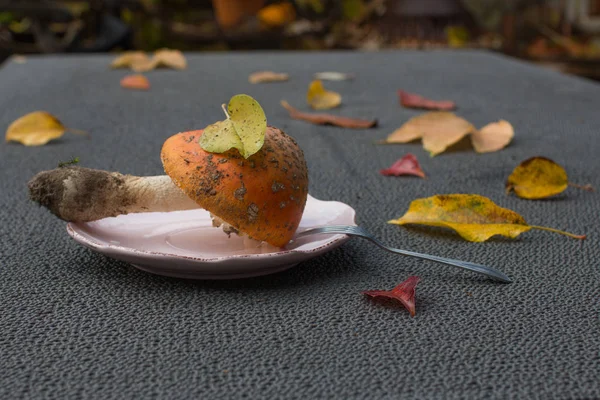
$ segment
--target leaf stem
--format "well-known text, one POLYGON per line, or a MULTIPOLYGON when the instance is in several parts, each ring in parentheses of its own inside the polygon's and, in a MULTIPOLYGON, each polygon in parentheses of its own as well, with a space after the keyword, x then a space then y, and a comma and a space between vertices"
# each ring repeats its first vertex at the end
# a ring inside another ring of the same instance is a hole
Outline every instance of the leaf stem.
POLYGON ((586 239, 586 235, 577 235, 567 232, 559 230, 552 228, 540 226, 536 226, 530 225, 533 229, 543 230, 563 235, 576 239, 582 240, 586 239))
POLYGON ((230 120, 230 115, 229 115, 225 104, 223 102, 222 107, 222 109, 225 114, 228 120, 229 118, 230 120))
POLYGON ((581 185, 570 182, 568 182, 568 184, 569 186, 584 190, 591 192, 595 191, 592 185, 591 184, 581 185))

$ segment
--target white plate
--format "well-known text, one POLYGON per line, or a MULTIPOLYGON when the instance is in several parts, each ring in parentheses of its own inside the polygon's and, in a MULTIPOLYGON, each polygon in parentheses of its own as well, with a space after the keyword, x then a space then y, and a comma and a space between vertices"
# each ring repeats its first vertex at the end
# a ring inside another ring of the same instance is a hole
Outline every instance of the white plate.
MULTIPOLYGON (((331 250, 346 242, 350 238, 344 234, 307 236, 290 244, 283 250, 265 244, 248 248, 243 239, 236 235, 227 236, 220 228, 213 228, 208 211, 199 209, 166 213, 129 214, 87 223, 67 223, 67 232, 79 243, 106 256, 131 263, 139 269, 156 274, 175 277, 197 279, 228 279, 252 277, 274 273, 290 268, 303 261, 313 258, 331 250)), ((309 195, 298 232, 311 228, 329 225, 355 225, 355 211, 345 203, 318 200, 309 195)))

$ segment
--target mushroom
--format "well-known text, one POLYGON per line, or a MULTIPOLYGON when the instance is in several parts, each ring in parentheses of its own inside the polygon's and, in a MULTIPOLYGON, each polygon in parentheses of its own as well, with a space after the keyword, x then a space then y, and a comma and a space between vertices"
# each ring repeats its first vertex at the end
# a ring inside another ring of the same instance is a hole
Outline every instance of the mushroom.
POLYGON ((279 129, 269 126, 266 131, 264 144, 258 152, 246 159, 235 148, 222 153, 208 153, 197 144, 204 130, 189 131, 177 134, 166 140, 162 148, 161 157, 166 176, 140 177, 74 166, 66 166, 39 173, 31 179, 28 185, 31 199, 45 207, 62 220, 76 222, 86 222, 130 213, 165 212, 203 208, 216 217, 217 226, 224 223, 227 228, 226 232, 241 232, 256 240, 263 241, 278 247, 284 247, 293 236, 301 220, 308 193, 308 177, 306 164, 302 151, 294 140, 279 129))

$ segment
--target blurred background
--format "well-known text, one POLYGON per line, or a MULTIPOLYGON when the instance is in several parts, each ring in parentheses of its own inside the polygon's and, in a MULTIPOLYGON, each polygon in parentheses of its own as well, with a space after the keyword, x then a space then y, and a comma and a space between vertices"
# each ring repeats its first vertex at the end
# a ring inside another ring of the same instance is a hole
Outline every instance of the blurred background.
POLYGON ((253 0, 0 0, 0 62, 13 54, 116 52, 124 50, 154 50, 165 47, 188 51, 283 50, 309 50, 356 49, 374 51, 386 49, 485 48, 524 59, 569 73, 600 80, 600 0, 297 0, 291 1, 253 0))

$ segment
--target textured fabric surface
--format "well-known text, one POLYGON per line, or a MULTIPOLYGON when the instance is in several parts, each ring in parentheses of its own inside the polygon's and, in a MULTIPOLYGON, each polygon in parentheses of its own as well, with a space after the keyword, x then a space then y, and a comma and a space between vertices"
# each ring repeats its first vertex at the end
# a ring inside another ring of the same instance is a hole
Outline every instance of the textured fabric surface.
POLYGON ((0 144, 0 398, 120 399, 125 398, 385 398, 526 398, 557 399, 600 398, 600 325, 599 321, 600 195, 571 188, 550 201, 528 201, 505 195, 503 182, 520 160, 541 154, 563 164, 574 183, 599 185, 600 86, 490 53, 422 52, 189 55, 189 69, 182 72, 164 70, 147 73, 153 87, 149 93, 121 90, 118 80, 129 72, 108 70, 109 56, 31 57, 22 65, 8 61, 0 70, 0 122, 3 127, 27 112, 42 109, 58 115, 66 125, 91 132, 91 140, 71 134, 45 147, 29 148, 15 144, 0 144), (174 132, 203 127, 223 117, 220 105, 236 93, 247 93, 258 99, 271 122, 295 137, 305 152, 310 171, 310 193, 319 199, 343 201, 357 210, 357 222, 387 243, 416 251, 498 266, 515 280, 509 285, 496 284, 476 275, 432 263, 388 254, 357 238, 324 256, 272 276, 233 281, 188 281, 151 275, 78 246, 65 232, 65 224, 27 200, 26 181, 36 173, 78 155, 84 166, 144 175, 163 173, 158 153, 164 140, 174 132), (459 114, 479 126, 503 118, 512 122, 517 133, 513 144, 502 152, 480 155, 465 149, 431 158, 418 145, 382 146, 372 145, 417 112, 398 106, 397 88, 459 103, 459 114), (452 232, 392 226, 385 221, 403 215, 412 199, 440 193, 478 193, 522 214, 529 223, 554 227, 589 236, 585 242, 534 230, 515 240, 494 239, 486 243, 467 243, 452 232), (380 128, 364 131, 315 126, 289 119, 279 102, 282 98, 305 111, 305 92, 313 72, 330 70, 356 73, 356 81, 325 83, 344 96, 344 105, 334 113, 380 119, 380 128), (410 275, 420 275, 415 319, 398 305, 369 301, 360 291, 391 288, 410 275), (429 179, 383 177, 377 173, 409 151, 417 155, 429 179), (265 68, 292 74, 289 83, 252 85, 247 82, 248 73, 265 68))

